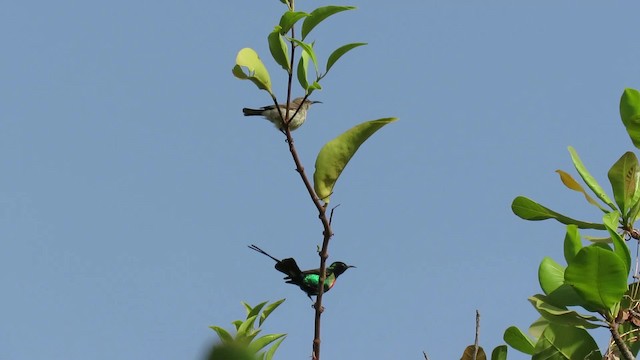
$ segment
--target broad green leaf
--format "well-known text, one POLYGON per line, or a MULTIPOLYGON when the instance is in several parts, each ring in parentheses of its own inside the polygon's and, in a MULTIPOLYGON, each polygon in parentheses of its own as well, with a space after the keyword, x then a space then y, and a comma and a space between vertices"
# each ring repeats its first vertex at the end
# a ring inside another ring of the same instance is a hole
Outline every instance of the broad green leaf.
POLYGON ((233 337, 224 329, 218 326, 210 326, 210 328, 214 330, 218 335, 220 339, 223 343, 229 343, 233 341, 233 337))
POLYGON ((579 232, 577 226, 573 225, 567 225, 567 231, 565 236, 564 245, 564 255, 566 263, 570 263, 578 252, 582 247, 582 244, 579 232))
POLYGON ((252 315, 254 316, 249 317, 238 327, 237 332, 236 339, 240 338, 241 337, 247 337, 251 335, 252 333, 254 323, 257 317, 257 315, 252 315))
POLYGON ((332 52, 330 56, 328 58, 325 73, 325 75, 340 57, 341 57, 349 51, 357 47, 362 46, 367 44, 365 43, 351 43, 342 46, 332 52))
POLYGON ((554 306, 563 308, 570 306, 581 306, 589 311, 596 311, 597 309, 589 306, 581 296, 576 292, 574 288, 566 284, 562 284, 562 285, 550 293, 549 293, 545 300, 550 304, 554 306))
POLYGON ((637 157, 632 152, 626 152, 611 168, 608 173, 608 177, 612 186, 615 200, 623 216, 627 215, 632 205, 632 201, 638 189, 638 184, 639 166, 637 157))
POLYGON ((612 251, 603 248, 598 246, 590 246, 581 249, 565 270, 565 282, 573 287, 584 300, 592 306, 601 310, 609 311, 619 302, 627 289, 627 274, 625 265, 622 259, 612 251))
POLYGON ((280 28, 280 35, 284 35, 294 26, 296 22, 305 17, 309 16, 309 14, 304 12, 287 11, 283 15, 280 20, 279 24, 280 28))
POLYGON ((235 326, 236 330, 237 331, 242 324, 244 322, 241 320, 236 320, 231 323, 235 326))
POLYGON ((550 219, 554 219, 561 223, 568 225, 573 224, 582 229, 594 229, 603 230, 605 229, 603 224, 585 222, 573 219, 558 213, 539 204, 523 196, 519 196, 514 199, 511 207, 514 214, 523 219, 532 221, 536 221, 550 219))
POLYGON ((626 243, 617 231, 618 222, 620 215, 619 213, 614 211, 603 216, 603 222, 607 229, 611 237, 614 247, 614 253, 618 255, 625 265, 626 272, 629 273, 631 266, 631 257, 629 249, 626 243))
POLYGON ((258 352, 273 342, 277 340, 286 336, 286 334, 268 334, 257 339, 250 343, 249 346, 250 351, 257 353, 258 352))
POLYGON ((241 79, 247 79, 251 81, 260 89, 265 90, 271 94, 271 83, 269 74, 266 68, 256 52, 250 48, 243 48, 238 53, 236 59, 236 64, 232 71, 235 76, 241 79), (243 66, 248 69, 248 74, 243 70, 243 66))
POLYGON ((491 360, 507 360, 507 355, 508 349, 506 345, 500 345, 493 349, 491 356, 491 360))
POLYGON ((281 33, 281 26, 276 26, 274 30, 268 35, 268 42, 270 51, 274 59, 285 71, 289 72, 291 64, 290 65, 288 54, 288 48, 286 43, 281 33))
POLYGON ((536 345, 534 354, 531 360, 539 360, 562 359, 573 360, 577 359, 596 360, 601 360, 602 356, 596 343, 586 330, 579 328, 549 324, 543 333, 536 345))
POLYGON ((279 305, 283 303, 286 299, 281 299, 277 301, 270 304, 265 307, 260 317, 259 325, 262 325, 267 318, 279 305))
POLYGON ((321 7, 314 10, 305 19, 302 26, 302 33, 301 37, 303 41, 313 28, 314 28, 321 22, 330 16, 343 11, 356 9, 352 6, 324 6, 326 7, 321 7))
POLYGON ((559 264, 549 257, 545 257, 541 262, 538 271, 538 276, 540 285, 545 294, 548 295, 557 289, 564 284, 564 267, 559 264))
POLYGON ((510 346, 515 349, 526 354, 532 355, 534 352, 534 348, 535 346, 532 340, 518 328, 514 326, 510 326, 510 327, 506 329, 503 336, 503 340, 510 346))
MULTIPOLYGON (((475 351, 475 347, 474 345, 470 345, 465 348, 465 349, 463 354, 461 358, 461 360, 472 360, 474 357, 475 351)), ((478 345, 478 350, 476 358, 476 360, 486 360, 486 355, 482 347, 478 345)))
POLYGON ((573 147, 569 146, 568 149, 570 153, 573 163, 576 169, 582 178, 589 188, 593 191, 595 195, 612 209, 617 210, 616 206, 606 194, 602 188, 595 179, 588 171, 582 162, 577 153, 573 147))
POLYGON ((638 148, 640 148, 640 92, 634 89, 626 88, 623 93, 620 102, 620 115, 623 123, 634 145, 638 148))
POLYGON ((302 88, 308 93, 309 85, 307 77, 308 77, 308 67, 309 55, 303 51, 298 63, 297 70, 297 74, 298 80, 302 88))
POLYGON ((273 357, 278 348, 285 338, 282 338, 279 340, 271 346, 269 350, 265 353, 264 360, 272 360, 273 357))
POLYGON ((297 45, 301 47, 302 47, 303 51, 308 54, 309 58, 311 59, 314 64, 314 67, 316 71, 316 75, 319 71, 318 61, 315 52, 313 48, 313 44, 308 44, 296 39, 288 38, 288 39, 292 41, 297 45))
POLYGON ((555 170, 560 176, 561 180, 566 187, 572 190, 582 193, 587 201, 591 204, 606 212, 606 210, 586 192, 582 186, 569 174, 561 170, 555 170))
POLYGON ((550 322, 546 319, 542 317, 540 317, 530 325, 528 329, 529 334, 536 340, 542 336, 542 334, 550 322))
POLYGON ((329 203, 329 198, 333 191, 333 188, 338 178, 352 157, 363 143, 380 128, 389 123, 396 121, 398 118, 384 118, 359 124, 343 133, 323 146, 318 155, 315 163, 314 182, 314 189, 318 197, 326 203, 329 203))
POLYGON ((541 316, 553 323, 560 324, 564 326, 571 326, 591 329, 603 326, 595 323, 600 321, 600 319, 594 316, 580 314, 575 311, 567 309, 563 307, 558 307, 553 305, 547 301, 547 297, 543 295, 537 294, 528 299, 541 316))

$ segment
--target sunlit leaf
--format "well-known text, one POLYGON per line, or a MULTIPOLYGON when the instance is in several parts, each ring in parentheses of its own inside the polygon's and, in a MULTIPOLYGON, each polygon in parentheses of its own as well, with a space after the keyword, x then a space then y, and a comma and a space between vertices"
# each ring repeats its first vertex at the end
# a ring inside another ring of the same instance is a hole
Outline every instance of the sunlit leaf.
POLYGON ((384 118, 359 124, 343 133, 334 139, 325 144, 318 154, 315 164, 314 181, 314 189, 318 197, 326 203, 329 203, 329 198, 333 191, 333 188, 338 178, 352 157, 361 145, 365 141, 378 130, 385 125, 397 120, 397 118, 384 118))
POLYGON ((301 47, 302 47, 303 51, 307 54, 312 61, 317 74, 319 71, 318 61, 312 44, 308 44, 296 39, 289 39, 292 41, 297 45, 301 47))
POLYGON ((564 242, 564 256, 567 263, 571 262, 577 253, 582 247, 582 244, 579 232, 577 226, 573 225, 567 225, 567 229, 564 242))
POLYGON ((298 63, 297 70, 297 77, 301 87, 307 91, 309 87, 308 78, 307 80, 308 74, 308 69, 309 55, 303 51, 298 63))
POLYGON ((223 343, 228 343, 233 341, 233 337, 224 329, 218 326, 210 326, 210 328, 214 330, 218 335, 220 339, 223 343))
POLYGON ((255 340, 249 344, 249 349, 253 352, 257 352, 261 350, 273 342, 277 340, 286 336, 286 334, 270 334, 263 336, 255 340))
POLYGON ((514 214, 523 219, 527 220, 536 221, 550 219, 554 219, 564 224, 573 224, 582 229, 593 229, 604 230, 605 228, 603 224, 585 222, 570 218, 545 207, 523 196, 519 196, 514 199, 511 207, 514 214))
POLYGON ((506 329, 503 336, 503 340, 510 346, 515 349, 526 354, 532 355, 534 352, 535 343, 531 339, 518 328, 514 326, 510 326, 510 327, 506 329))
POLYGON ((265 307, 260 317, 260 319, 259 324, 262 325, 263 323, 268 317, 279 305, 283 303, 286 299, 281 299, 277 301, 270 304, 265 307))
POLYGON ((288 54, 288 48, 286 43, 281 33, 281 26, 276 26, 274 30, 268 35, 268 40, 269 48, 273 58, 285 71, 289 72, 291 64, 290 65, 288 54))
POLYGON ((602 188, 595 179, 588 171, 582 162, 577 153, 573 147, 569 146, 568 149, 570 153, 573 163, 576 169, 582 178, 585 183, 593 192, 597 197, 614 210, 617 210, 616 206, 606 194, 602 188))
POLYGON ((609 311, 615 304, 620 302, 622 297, 627 289, 627 274, 625 264, 619 256, 612 251, 601 247, 592 245, 592 246, 582 248, 565 270, 565 282, 573 287, 584 300, 592 306, 604 311, 609 311))
POLYGON ((506 345, 500 345, 493 349, 491 356, 491 360, 507 360, 507 355, 508 349, 506 345))
POLYGON ((608 173, 608 177, 612 186, 615 200, 623 216, 626 216, 632 205, 632 201, 637 190, 638 186, 639 165, 637 157, 632 152, 626 152, 611 168, 608 173))
POLYGON ((621 119, 634 145, 638 148, 640 148, 640 93, 637 89, 626 88, 621 96, 620 105, 620 111, 621 119))
POLYGON ((281 339, 274 343, 266 353, 264 359, 265 360, 272 360, 273 357, 278 348, 285 338, 281 338, 281 339))
POLYGON ((565 326, 574 326, 591 329, 603 326, 595 323, 600 321, 600 319, 594 316, 590 315, 579 314, 578 312, 554 305, 549 302, 547 297, 543 295, 537 294, 528 299, 541 316, 553 323, 561 324, 565 326))
POLYGON ((545 257, 541 262, 538 271, 538 276, 540 285, 545 294, 549 294, 564 284, 564 267, 559 264, 549 257, 545 257))
POLYGON ((311 30, 328 17, 335 14, 343 11, 356 9, 352 6, 323 6, 325 7, 320 7, 312 11, 305 19, 302 26, 302 33, 301 37, 303 41, 311 31, 311 30))
POLYGON ((269 74, 266 68, 256 52, 250 48, 243 48, 238 53, 236 59, 236 64, 232 71, 235 76, 241 79, 247 79, 251 81, 260 89, 265 90, 271 94, 271 83, 269 74), (248 69, 247 74, 243 69, 243 67, 248 69))
POLYGON ((335 63, 337 60, 349 51, 357 47, 362 46, 367 44, 365 43, 351 43, 342 46, 332 52, 330 56, 328 58, 325 73, 326 74, 329 70, 335 63))
POLYGON ((294 26, 296 22, 305 17, 309 16, 309 14, 304 12, 287 11, 283 15, 280 20, 279 25, 281 27, 280 34, 284 35, 294 26))
MULTIPOLYGON (((473 360, 476 349, 474 345, 470 345, 465 348, 465 349, 463 354, 461 358, 461 360, 473 360)), ((486 355, 483 349, 479 345, 476 360, 486 360, 486 355)))
POLYGON ((536 345, 534 354, 531 360, 558 360, 562 359, 573 360, 577 359, 594 360, 601 360, 602 356, 597 344, 586 330, 574 327, 564 326, 553 324, 548 325, 536 345))
POLYGON ((611 237, 614 247, 614 253, 618 255, 625 265, 626 272, 629 273, 631 266, 631 257, 629 249, 626 243, 621 236, 617 232, 618 223, 620 215, 619 213, 614 211, 610 213, 603 216, 603 222, 607 229, 611 237))

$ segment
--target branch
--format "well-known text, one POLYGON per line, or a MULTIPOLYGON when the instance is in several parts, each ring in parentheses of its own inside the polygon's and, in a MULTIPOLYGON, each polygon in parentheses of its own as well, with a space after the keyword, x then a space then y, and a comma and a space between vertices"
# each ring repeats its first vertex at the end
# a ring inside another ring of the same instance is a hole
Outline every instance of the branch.
POLYGON ((609 329, 612 335, 614 341, 617 346, 620 353, 625 360, 634 360, 635 358, 630 350, 624 342, 618 332, 618 323, 614 323, 609 325, 609 329))
POLYGON ((476 327, 475 334, 474 351, 473 360, 476 360, 479 348, 478 344, 479 342, 479 335, 480 319, 480 315, 478 310, 476 310, 476 327))

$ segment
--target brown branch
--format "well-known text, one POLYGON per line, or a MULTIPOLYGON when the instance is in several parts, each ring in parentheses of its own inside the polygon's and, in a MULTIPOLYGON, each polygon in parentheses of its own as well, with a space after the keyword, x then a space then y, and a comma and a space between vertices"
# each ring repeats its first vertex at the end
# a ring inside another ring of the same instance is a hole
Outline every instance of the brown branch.
POLYGON ((473 360, 476 360, 479 349, 478 342, 479 344, 479 335, 480 319, 480 315, 478 310, 476 310, 476 327, 475 334, 474 351, 473 360))
POLYGON ((609 329, 612 335, 614 341, 617 346, 620 353, 625 360, 634 360, 635 358, 630 350, 624 342, 618 332, 618 323, 609 323, 609 329))

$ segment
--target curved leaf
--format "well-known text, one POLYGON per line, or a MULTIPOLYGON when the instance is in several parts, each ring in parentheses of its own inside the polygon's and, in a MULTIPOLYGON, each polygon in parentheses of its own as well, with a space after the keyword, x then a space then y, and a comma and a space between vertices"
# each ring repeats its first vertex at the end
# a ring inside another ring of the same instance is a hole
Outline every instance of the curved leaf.
POLYGON ((587 331, 583 329, 572 327, 562 326, 554 324, 549 324, 543 333, 536 345, 534 354, 531 360, 554 359, 565 359, 570 360, 577 359, 596 360, 601 360, 602 356, 597 344, 587 331))
POLYGON ((325 75, 340 57, 341 57, 349 51, 357 47, 362 46, 367 44, 365 43, 351 43, 342 46, 332 52, 330 56, 328 58, 325 73, 325 75))
POLYGON ((224 329, 218 326, 210 326, 210 328, 214 330, 218 335, 222 343, 229 343, 233 342, 233 337, 224 329))
POLYGON ((552 305, 544 295, 537 294, 528 299, 541 316, 553 323, 560 324, 564 326, 571 326, 591 329, 605 326, 594 323, 600 321, 600 319, 594 316, 580 314, 575 311, 566 309, 567 308, 552 305))
POLYGON ((626 87, 621 97, 620 104, 620 113, 621 119, 634 145, 638 148, 640 148, 640 91, 626 87))
POLYGON ((297 68, 297 77, 300 84, 303 89, 308 93, 309 86, 308 79, 308 67, 309 55, 303 51, 299 60, 297 68))
POLYGON ((268 334, 257 339, 250 343, 249 346, 250 351, 256 353, 258 352, 273 342, 277 340, 286 336, 286 334, 268 334))
POLYGON ((530 325, 528 329, 528 333, 537 341, 537 339, 541 337, 544 330, 548 325, 550 322, 546 319, 542 317, 540 317, 530 325))
POLYGON ((564 255, 566 263, 570 263, 578 252, 582 247, 582 244, 579 232, 577 226, 573 225, 567 225, 567 229, 564 242, 564 255))
POLYGON ((265 353, 264 360, 272 360, 273 357, 278 348, 285 338, 282 338, 279 340, 271 346, 269 350, 265 353))
POLYGON ((236 337, 237 338, 250 336, 253 332, 253 326, 255 321, 257 317, 257 315, 252 315, 254 316, 249 317, 238 327, 236 337))
POLYGON ((536 221, 550 219, 554 219, 564 224, 573 224, 582 229, 593 229, 604 230, 605 228, 603 224, 591 223, 581 221, 570 218, 545 207, 523 196, 519 196, 514 199, 511 207, 514 214, 523 219, 532 221, 536 221))
POLYGON ((637 192, 638 186, 639 166, 637 157, 632 152, 626 152, 610 169, 608 173, 608 177, 610 181, 614 195, 614 198, 623 216, 626 216, 632 206, 632 200, 637 192))
POLYGON ((357 125, 325 144, 318 154, 315 164, 314 181, 314 189, 318 197, 326 203, 329 203, 329 197, 332 193, 335 183, 345 167, 361 145, 365 141, 378 130, 386 124, 396 121, 398 118, 385 118, 382 119, 370 121, 357 125))
POLYGON ((573 162, 576 169, 584 181, 587 185, 594 193, 597 197, 614 210, 617 209, 615 205, 611 200, 606 194, 602 188, 595 179, 588 171, 582 162, 577 153, 573 147, 569 146, 568 148, 573 162))
POLYGON ((580 192, 584 195, 586 200, 591 204, 606 212, 606 210, 586 192, 582 186, 569 174, 561 170, 555 170, 560 176, 561 180, 566 187, 570 189, 575 191, 580 192))
POLYGON ((580 250, 572 262, 568 266, 565 271, 565 282, 573 287, 584 300, 592 306, 601 310, 608 311, 620 302, 627 288, 627 274, 625 265, 620 257, 610 250, 605 249, 599 246, 589 246, 580 250))
POLYGON ((539 282, 542 289, 546 295, 547 295, 554 291, 564 284, 564 267, 559 264, 549 257, 545 257, 541 262, 539 267, 538 274, 539 282))
POLYGON ((265 307, 260 317, 260 319, 259 324, 262 325, 266 319, 279 305, 283 303, 286 299, 281 299, 277 301, 270 304, 265 307))
POLYGON ((507 360, 507 355, 508 349, 506 345, 500 345, 493 349, 491 356, 491 360, 507 360))
POLYGON ((518 328, 514 326, 510 326, 510 327, 506 329, 503 336, 503 340, 510 346, 515 349, 519 351, 529 355, 533 355, 535 346, 531 339, 518 328))
POLYGON ((288 54, 288 47, 281 34, 281 26, 276 26, 274 30, 268 35, 268 42, 270 51, 274 59, 285 71, 289 72, 291 64, 290 65, 288 54))
POLYGON ((352 6, 324 6, 326 7, 321 7, 314 10, 305 19, 302 26, 302 32, 301 37, 303 41, 311 30, 328 17, 335 14, 343 11, 356 9, 352 6))
POLYGON ((247 79, 251 81, 260 89, 265 90, 271 94, 271 83, 269 74, 266 68, 256 52, 250 48, 243 48, 238 53, 236 59, 236 64, 231 72, 240 79, 247 79), (243 66, 248 69, 248 74, 243 70, 243 66))
POLYGON ((279 24, 280 28, 280 34, 284 35, 294 26, 296 22, 305 17, 309 16, 309 14, 304 12, 297 12, 289 10, 283 14, 281 18, 279 24))
POLYGON ((308 54, 309 58, 311 59, 314 64, 315 69, 317 74, 319 71, 318 61, 312 44, 308 44, 296 39, 288 38, 288 39, 292 41, 297 45, 301 47, 302 47, 303 51, 308 54))
POLYGON ((259 314, 261 310, 267 303, 267 301, 266 301, 259 304, 252 308, 250 306, 246 309, 248 310, 247 319, 253 316, 255 316, 259 314))
POLYGON ((611 237, 612 241, 614 245, 614 253, 618 255, 625 265, 626 272, 629 273, 631 268, 631 257, 629 249, 626 243, 617 231, 618 222, 620 214, 617 212, 612 212, 603 216, 603 222, 607 229, 611 237))

